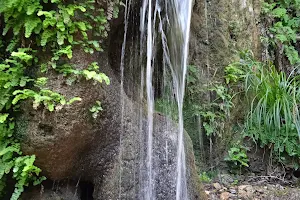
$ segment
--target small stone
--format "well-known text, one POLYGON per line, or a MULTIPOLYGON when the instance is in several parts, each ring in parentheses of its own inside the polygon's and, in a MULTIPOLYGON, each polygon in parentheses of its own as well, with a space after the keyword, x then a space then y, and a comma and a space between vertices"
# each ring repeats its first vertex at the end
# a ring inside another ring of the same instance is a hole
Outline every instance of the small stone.
POLYGON ((209 41, 208 40, 204 40, 204 44, 209 45, 209 41))
POLYGON ((206 195, 209 195, 210 193, 210 191, 205 190, 206 195))
POLYGON ((239 187, 238 185, 238 190, 246 190, 244 189, 248 186, 246 185, 240 185, 239 187))
POLYGON ((221 192, 220 199, 223 200, 229 200, 230 194, 229 192, 223 192, 222 194, 221 192))
POLYGON ((225 185, 229 185, 233 183, 234 181, 234 179, 228 174, 223 174, 219 175, 219 178, 221 182, 225 185))
POLYGON ((225 189, 223 188, 218 191, 221 193, 226 191, 227 190, 223 190, 225 189))
POLYGON ((261 194, 265 193, 264 192, 264 190, 262 189, 256 189, 257 192, 261 194))
POLYGON ((278 184, 277 183, 275 187, 279 189, 279 190, 283 190, 284 188, 284 187, 278 184))
POLYGON ((245 188, 246 191, 250 193, 254 193, 254 191, 253 186, 249 185, 245 188))
POLYGON ((218 190, 221 190, 222 188, 222 186, 218 183, 213 183, 214 188, 218 190))
POLYGON ((229 189, 230 193, 235 194, 238 192, 234 189, 230 189, 230 191, 229 189))
POLYGON ((244 199, 247 199, 248 197, 248 193, 246 191, 242 190, 240 192, 239 190, 238 196, 244 199))
POLYGON ((250 185, 240 185, 242 186, 238 186, 238 192, 239 196, 243 198, 248 199, 252 198, 254 191, 253 187, 250 185))
POLYGON ((244 190, 248 192, 254 192, 253 187, 250 185, 242 185, 238 186, 238 188, 239 192, 240 190, 244 190))

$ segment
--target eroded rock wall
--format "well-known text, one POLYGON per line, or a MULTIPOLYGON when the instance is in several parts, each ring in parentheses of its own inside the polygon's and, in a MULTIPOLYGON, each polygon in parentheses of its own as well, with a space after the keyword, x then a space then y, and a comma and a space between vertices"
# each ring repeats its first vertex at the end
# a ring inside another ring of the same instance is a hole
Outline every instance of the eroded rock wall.
MULTIPOLYGON (((140 192, 148 188, 142 188, 141 183, 143 174, 140 169, 144 166, 145 149, 144 136, 148 130, 145 116, 140 115, 140 110, 145 108, 144 103, 139 103, 130 96, 127 91, 131 83, 129 79, 124 82, 126 90, 122 92, 118 62, 121 55, 115 52, 121 52, 121 45, 111 42, 117 40, 122 42, 122 34, 115 34, 118 38, 110 37, 105 48, 109 50, 102 53, 96 53, 92 55, 84 53, 81 49, 74 49, 72 63, 79 69, 85 68, 92 62, 97 61, 100 67, 100 71, 106 74, 110 79, 111 85, 99 84, 94 85, 88 81, 82 79, 70 86, 66 82, 66 77, 50 71, 46 75, 48 79, 48 88, 62 94, 68 98, 77 96, 82 98, 82 101, 57 109, 52 113, 41 107, 35 110, 30 102, 26 102, 21 106, 22 114, 18 119, 17 128, 19 133, 23 136, 22 149, 25 154, 36 154, 36 163, 43 171, 43 175, 47 176, 49 180, 54 182, 70 180, 75 183, 86 182, 93 184, 93 198, 97 200, 120 199, 142 199, 140 192), (93 119, 89 109, 100 99, 103 110, 97 119, 93 119)), ((154 120, 154 143, 156 143, 154 165, 157 169, 156 192, 157 199, 173 199, 175 192, 176 164, 177 125, 164 116, 155 113, 154 120), (169 157, 165 158, 166 142, 168 145, 169 157)), ((190 199, 205 199, 195 168, 192 144, 186 133, 187 147, 187 174, 190 199)), ((40 190, 34 190, 24 195, 22 199, 36 199, 40 198, 48 199, 49 194, 59 198, 70 195, 65 190, 66 186, 60 187, 61 195, 51 192, 51 187, 45 187, 40 195, 40 190)), ((123 32, 122 19, 117 19, 111 26, 111 33, 123 32)), ((75 190, 76 198, 80 197, 80 190, 75 190)))
MULTIPOLYGON (((91 55, 85 54, 78 48, 74 53, 74 57, 72 61, 78 68, 82 68, 94 61, 99 62, 100 70, 110 77, 111 85, 94 85, 87 81, 81 80, 71 86, 67 86, 65 77, 51 72, 47 75, 49 79, 49 88, 69 97, 77 96, 82 97, 82 101, 55 111, 51 113, 41 108, 34 110, 29 101, 22 106, 23 113, 18 120, 18 130, 25 137, 22 145, 24 153, 37 155, 36 164, 42 168, 44 174, 51 180, 62 180, 66 179, 86 181, 91 182, 94 186, 94 199, 140 199, 139 192, 142 188, 136 187, 140 180, 137 172, 141 162, 142 152, 136 150, 142 149, 140 132, 145 132, 146 127, 137 125, 139 120, 145 120, 145 116, 140 116, 139 108, 144 106, 128 97, 126 93, 121 93, 119 63, 121 50, 115 50, 122 45, 110 46, 115 43, 107 43, 106 49, 110 49, 109 52, 91 55), (95 120, 91 117, 89 110, 96 100, 100 100, 104 109, 99 118, 95 120)), ((192 19, 190 49, 190 64, 196 65, 201 71, 201 82, 199 86, 216 79, 221 79, 224 67, 235 59, 237 50, 251 49, 255 54, 259 55, 259 0, 232 1, 218 0, 207 1, 203 0, 195 0, 192 19)), ((192 144, 187 136, 186 142, 187 159, 190 199, 206 199, 198 182, 198 176, 195 168, 192 144)), ((156 115, 155 120, 156 127, 155 132, 155 142, 168 141, 171 149, 176 147, 176 134, 166 131, 166 125, 170 123, 167 117, 156 115)), ((158 192, 161 199, 170 199, 176 189, 168 187, 167 182, 163 182, 158 192)), ((158 173, 162 176, 166 177, 166 181, 175 181, 171 172, 175 170, 173 164, 158 173)), ((120 26, 122 22, 122 17, 116 21, 117 25, 112 24, 112 34, 124 31, 120 26)), ((165 151, 165 143, 157 146, 156 152, 165 151)), ((110 39, 122 42, 122 34, 113 34, 118 37, 110 39)), ((165 165, 165 159, 160 157, 157 165, 165 165)), ((203 100, 209 100, 209 95, 205 95, 203 100)), ((174 162, 174 155, 170 162, 174 162)))
MULTIPOLYGON (((261 59, 260 28, 260 10, 261 0, 195 0, 193 12, 191 28, 190 51, 190 58, 189 63, 196 66, 200 70, 199 80, 196 84, 200 91, 206 85, 219 82, 220 83, 224 82, 224 68, 229 64, 239 60, 238 53, 245 50, 251 50, 257 59, 261 59)), ((225 126, 224 131, 226 133, 216 140, 213 140, 213 152, 214 156, 223 159, 223 153, 225 148, 233 138, 231 127, 234 122, 243 118, 244 106, 239 102, 233 102, 235 105, 231 113, 230 119, 225 126)), ((208 155, 210 151, 209 143, 208 139, 203 138, 204 132, 198 129, 192 128, 187 130, 191 136, 193 140, 195 152, 197 156, 198 164, 203 167, 207 167, 205 163, 211 155, 208 155), (203 154, 202 144, 206 145, 203 154), (200 156, 203 160, 201 161, 200 156)), ((206 104, 214 100, 215 96, 209 92, 205 92, 199 99, 199 105, 206 104)), ((195 123, 190 125, 192 127, 199 127, 199 122, 195 119, 195 123)))

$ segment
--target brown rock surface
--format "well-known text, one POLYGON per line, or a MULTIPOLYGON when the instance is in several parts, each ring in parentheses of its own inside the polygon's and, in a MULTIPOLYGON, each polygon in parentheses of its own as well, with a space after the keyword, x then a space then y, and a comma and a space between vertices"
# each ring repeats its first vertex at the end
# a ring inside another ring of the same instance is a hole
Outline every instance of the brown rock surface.
MULTIPOLYGON (((79 69, 85 68, 92 62, 97 61, 100 67, 100 71, 104 73, 110 78, 111 82, 109 86, 103 84, 94 85, 89 81, 81 80, 68 87, 66 83, 66 78, 54 72, 47 73, 48 83, 48 88, 60 93, 69 98, 77 96, 83 100, 56 110, 52 114, 41 107, 35 110, 29 101, 22 105, 22 114, 18 119, 17 128, 19 133, 23 135, 22 149, 25 154, 36 154, 36 165, 43 169, 43 174, 53 181, 68 180, 91 182, 94 188, 93 198, 98 200, 117 199, 140 199, 140 194, 143 190, 140 181, 140 167, 144 165, 142 161, 145 155, 144 136, 147 132, 146 116, 140 116, 140 108, 145 109, 143 105, 128 97, 126 92, 121 92, 119 73, 111 64, 110 52, 98 53, 91 55, 83 53, 80 49, 75 49, 73 53, 72 63, 79 69), (101 101, 103 109, 99 117, 94 121, 89 110, 97 100, 101 101)), ((174 180, 176 169, 176 160, 177 130, 176 125, 164 116, 155 113, 154 120, 154 142, 157 146, 154 150, 157 162, 153 164, 159 169, 156 182, 157 188, 157 199, 172 199, 175 193, 174 180), (169 160, 165 161, 166 142, 170 151, 169 160)), ((190 199, 205 199, 195 167, 192 143, 186 134, 187 176, 190 199)), ((120 38, 111 38, 109 49, 118 48, 111 42, 120 38)), ((112 32, 121 31, 121 26, 112 26, 112 32)), ((34 199, 38 193, 33 193, 30 198, 34 199)))

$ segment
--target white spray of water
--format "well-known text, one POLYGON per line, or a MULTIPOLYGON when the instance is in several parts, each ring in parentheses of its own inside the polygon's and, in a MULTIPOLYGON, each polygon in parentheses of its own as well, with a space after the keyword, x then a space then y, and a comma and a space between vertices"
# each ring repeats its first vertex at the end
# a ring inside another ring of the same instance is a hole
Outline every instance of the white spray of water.
MULTIPOLYGON (((147 128, 146 135, 141 135, 140 137, 145 146, 141 145, 145 150, 145 157, 141 156, 144 160, 145 165, 141 164, 139 178, 142 193, 139 198, 147 200, 152 200, 156 199, 156 189, 155 180, 159 179, 158 174, 154 165, 155 161, 153 132, 154 110, 154 96, 153 75, 157 51, 157 44, 161 44, 163 55, 162 61, 163 75, 164 77, 163 84, 168 86, 173 92, 168 99, 176 98, 178 113, 178 137, 176 157, 176 162, 173 167, 176 168, 176 176, 170 187, 176 189, 176 200, 188 200, 186 173, 186 164, 184 146, 184 137, 183 116, 182 112, 188 54, 188 48, 191 18, 192 0, 143 0, 140 15, 140 56, 139 65, 143 67, 143 56, 146 56, 146 68, 141 67, 141 86, 140 99, 143 103, 144 93, 144 85, 147 96, 147 128), (172 77, 172 85, 167 77, 170 73, 172 77), (144 55, 144 47, 146 51, 144 55)), ((121 93, 122 99, 124 94, 124 65, 127 31, 132 0, 126 0, 125 17, 124 21, 125 25, 125 31, 122 49, 121 64, 121 93)), ((120 164, 121 169, 120 176, 120 193, 119 197, 121 200, 122 172, 122 133, 120 139, 120 164)), ((172 148, 166 140, 166 161, 169 166, 168 157, 172 148)), ((140 130, 143 134, 142 123, 143 110, 141 106, 140 111, 140 130)), ((122 100, 122 128, 124 125, 123 119, 124 113, 124 100, 122 100)))
POLYGON ((154 187, 153 182, 153 174, 155 174, 152 169, 153 131, 153 120, 154 98, 152 82, 153 64, 154 61, 153 54, 155 35, 156 20, 157 16, 159 20, 159 31, 161 35, 162 45, 165 65, 169 66, 172 73, 173 85, 178 107, 178 127, 177 166, 176 189, 176 200, 184 200, 188 199, 187 191, 185 157, 184 146, 184 138, 183 115, 182 111, 185 86, 185 80, 188 55, 188 48, 190 29, 192 4, 192 0, 170 0, 164 2, 157 0, 154 8, 151 0, 144 0, 141 12, 141 39, 145 33, 145 25, 147 20, 147 65, 146 80, 147 92, 148 114, 148 130, 147 153, 147 159, 148 181, 146 186, 147 188, 145 199, 155 199, 153 192, 154 187), (164 7, 165 16, 162 20, 161 7, 164 7), (164 28, 167 26, 163 23, 166 23, 171 33, 166 32, 164 28), (154 11, 154 15, 152 16, 153 11, 154 11))
POLYGON ((124 31, 124 37, 122 46, 121 57, 120 72, 121 70, 121 82, 120 86, 121 102, 121 130, 120 139, 119 144, 120 142, 119 153, 119 165, 120 169, 119 176, 119 199, 121 199, 122 191, 122 175, 123 177, 122 170, 122 163, 123 147, 122 142, 124 130, 124 106, 125 102, 124 97, 124 72, 125 56, 125 52, 127 37, 128 24, 129 20, 129 16, 131 5, 131 1, 133 0, 126 0, 125 9, 124 25, 125 23, 124 31))
POLYGON ((153 184, 152 169, 152 165, 153 137, 153 120, 154 102, 154 98, 152 82, 152 75, 153 71, 152 66, 152 54, 153 50, 152 33, 152 12, 149 12, 152 8, 152 1, 150 0, 148 2, 148 13, 147 32, 147 58, 146 79, 147 95, 148 113, 148 131, 147 152, 147 165, 148 177, 147 175, 148 180, 146 194, 145 198, 146 200, 150 200, 152 196, 153 192, 153 184))
MULTIPOLYGON (((185 82, 187 67, 188 52, 190 29, 191 18, 192 2, 191 0, 179 0, 180 6, 182 7, 176 9, 180 10, 179 15, 181 23, 182 32, 184 33, 183 38, 184 42, 183 43, 183 48, 184 50, 182 54, 183 60, 182 65, 183 73, 181 78, 183 79, 181 83, 178 80, 177 93, 177 98, 179 118, 179 137, 178 141, 177 164, 177 175, 176 196, 176 200, 188 199, 187 193, 186 178, 186 165, 184 148, 183 141, 184 129, 182 108, 183 110, 183 102, 185 87, 185 82), (186 186, 182 187, 182 186, 183 183, 186 186)), ((179 7, 179 4, 175 4, 178 6, 179 7)))

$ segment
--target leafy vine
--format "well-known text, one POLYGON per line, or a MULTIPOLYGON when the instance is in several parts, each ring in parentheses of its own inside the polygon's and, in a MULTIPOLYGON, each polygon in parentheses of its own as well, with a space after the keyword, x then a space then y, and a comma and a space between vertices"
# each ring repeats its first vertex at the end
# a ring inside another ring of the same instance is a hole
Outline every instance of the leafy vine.
MULTIPOLYGON (((105 74, 100 72, 98 64, 95 62, 91 63, 86 69, 79 70, 68 62, 73 57, 73 47, 80 46, 87 53, 93 54, 96 51, 103 51, 101 45, 103 38, 107 37, 109 29, 109 20, 117 17, 119 9, 120 1, 116 0, 109 2, 105 10, 93 0, 84 1, 80 2, 76 1, 52 0, 12 0, 8 1, 0 0, 0 18, 1 16, 0 29, 2 32, 0 43, 0 91, 0 197, 5 194, 6 180, 12 177, 16 182, 14 191, 10 200, 18 200, 25 187, 32 183, 36 185, 42 182, 46 177, 39 177, 41 170, 34 165, 35 155, 22 155, 19 140, 14 132, 15 123, 14 118, 18 110, 20 101, 27 99, 32 99, 34 109, 43 106, 51 112, 55 110, 57 106, 61 106, 82 100, 79 96, 68 100, 62 95, 54 91, 50 90, 46 87, 47 79, 44 75, 49 69, 68 76, 68 80, 74 80, 74 78, 83 77, 88 80, 93 80, 101 83, 110 84, 110 80, 105 74), (38 69, 34 77, 27 75, 26 71, 31 68, 38 69), (52 56, 46 61, 37 53, 41 51, 52 56)), ((70 85, 73 81, 69 81, 70 85)))

